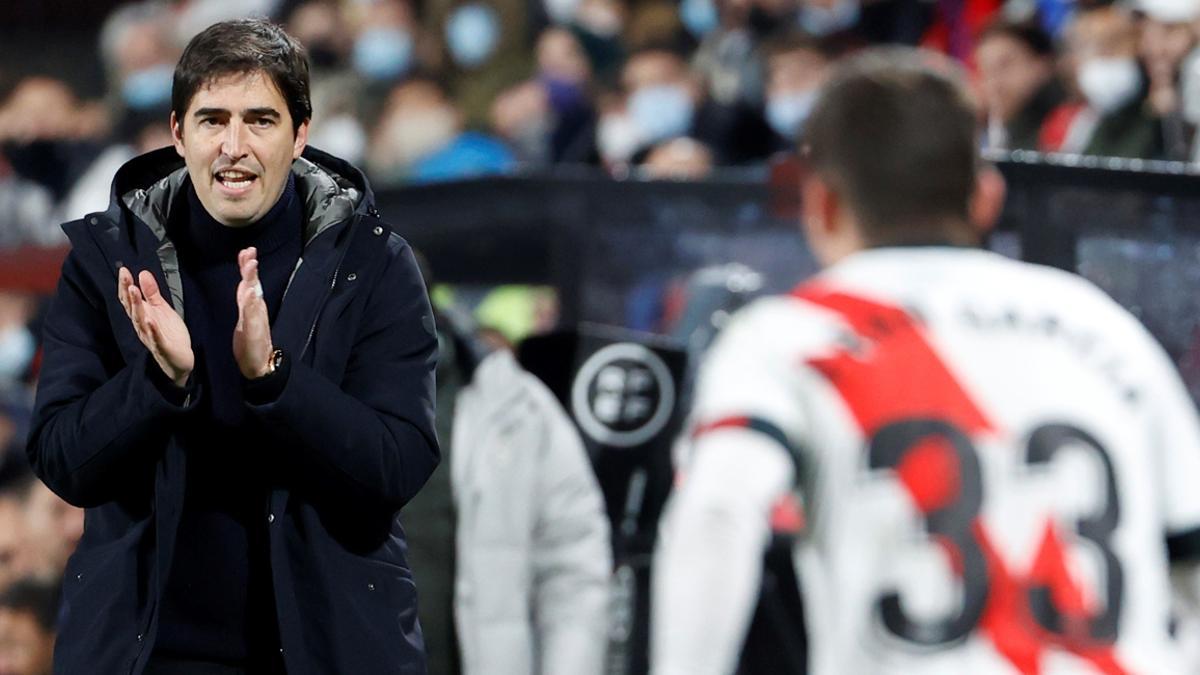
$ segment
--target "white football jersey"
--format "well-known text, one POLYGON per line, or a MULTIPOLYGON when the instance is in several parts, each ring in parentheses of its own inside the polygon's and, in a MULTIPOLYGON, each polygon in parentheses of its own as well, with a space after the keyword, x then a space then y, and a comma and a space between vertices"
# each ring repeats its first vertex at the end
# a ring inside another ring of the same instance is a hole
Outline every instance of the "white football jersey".
POLYGON ((785 296, 759 300, 736 315, 714 345, 701 370, 693 413, 693 437, 679 461, 682 474, 714 444, 734 445, 750 437, 767 438, 796 468, 791 493, 803 504, 804 525, 794 554, 806 604, 811 671, 817 675, 1141 673, 1156 675, 1183 672, 1169 630, 1168 537, 1180 552, 1196 547, 1200 516, 1200 427, 1193 404, 1168 357, 1139 323, 1103 293, 1079 277, 972 249, 932 247, 876 249, 855 254, 785 296))

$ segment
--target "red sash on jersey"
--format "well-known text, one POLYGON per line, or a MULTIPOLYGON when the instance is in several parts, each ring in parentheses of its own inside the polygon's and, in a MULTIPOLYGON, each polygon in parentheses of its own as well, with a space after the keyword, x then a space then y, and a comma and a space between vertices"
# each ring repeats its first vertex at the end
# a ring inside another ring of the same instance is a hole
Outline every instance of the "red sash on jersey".
MULTIPOLYGON (((794 290, 793 297, 838 314, 853 333, 856 342, 839 347, 832 354, 806 361, 835 387, 867 439, 890 423, 916 418, 937 418, 958 427, 969 437, 1002 433, 998 426, 978 407, 926 338, 921 324, 901 308, 892 307, 809 283, 794 290)), ((1042 653, 1051 645, 1075 654, 1108 675, 1127 673, 1117 662, 1111 645, 1098 646, 1044 630, 1033 618, 1025 590, 1034 584, 1050 587, 1057 609, 1069 618, 1088 616, 1088 597, 1069 572, 1064 543, 1053 521, 1048 520, 1033 568, 1024 576, 1006 568, 980 519, 974 519, 972 532, 983 550, 991 583, 979 630, 989 638, 997 651, 1024 675, 1038 675, 1042 653)), ((958 460, 944 442, 929 441, 909 451, 895 472, 918 507, 925 515, 956 498, 959 484, 958 460)))

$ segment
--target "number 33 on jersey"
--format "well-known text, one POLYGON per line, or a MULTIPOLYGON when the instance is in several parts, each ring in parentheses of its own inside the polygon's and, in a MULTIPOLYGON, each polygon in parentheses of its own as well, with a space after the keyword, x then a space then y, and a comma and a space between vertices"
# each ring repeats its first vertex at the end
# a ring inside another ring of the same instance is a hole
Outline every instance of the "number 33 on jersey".
POLYGON ((709 432, 733 428, 768 438, 792 457, 808 523, 794 550, 809 617, 812 673, 1017 673, 1028 675, 1067 673, 1174 673, 1182 671, 1168 627, 1170 618, 1169 556, 1195 552, 1200 516, 1200 438, 1194 409, 1166 356, 1136 321, 1086 282, 1059 272, 1016 263, 984 251, 935 250, 874 250, 857 255, 787 297, 760 301, 735 318, 706 363, 697 392, 696 435, 688 462, 701 459, 708 443, 736 443, 737 434, 709 432))

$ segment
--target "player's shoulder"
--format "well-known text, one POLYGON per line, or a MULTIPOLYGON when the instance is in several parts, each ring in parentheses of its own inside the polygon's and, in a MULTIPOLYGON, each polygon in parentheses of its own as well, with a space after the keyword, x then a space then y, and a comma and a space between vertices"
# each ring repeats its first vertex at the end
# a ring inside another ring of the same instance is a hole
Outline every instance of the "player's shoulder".
POLYGON ((1014 294, 1034 299, 1039 303, 1056 306, 1075 320, 1088 324, 1096 330, 1140 340, 1153 340, 1148 332, 1134 315, 1093 282, 1077 274, 1053 267, 1013 260, 996 255, 993 262, 994 283, 1014 294))

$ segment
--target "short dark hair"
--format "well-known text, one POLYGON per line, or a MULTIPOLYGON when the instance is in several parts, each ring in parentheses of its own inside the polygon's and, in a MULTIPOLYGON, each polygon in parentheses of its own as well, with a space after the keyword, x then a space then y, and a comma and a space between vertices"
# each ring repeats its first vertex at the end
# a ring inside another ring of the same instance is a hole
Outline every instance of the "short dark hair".
POLYGON ((1055 56, 1055 46, 1052 38, 1040 25, 1033 21, 1017 21, 1001 18, 987 25, 976 39, 976 45, 981 45, 988 39, 995 37, 1006 37, 1023 45, 1034 55, 1040 58, 1049 58, 1055 56))
POLYGON ((811 168, 838 190, 858 219, 864 239, 872 245, 941 237, 968 221, 969 205, 979 168, 977 111, 958 67, 942 56, 909 48, 891 47, 865 50, 836 65, 806 125, 801 149, 811 168))
POLYGON ((292 119, 294 132, 312 116, 308 58, 303 46, 279 26, 263 19, 241 19, 214 24, 198 34, 188 43, 174 71, 171 105, 176 118, 182 120, 196 92, 221 77, 261 71, 267 75, 283 96, 292 119))

